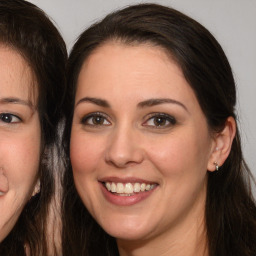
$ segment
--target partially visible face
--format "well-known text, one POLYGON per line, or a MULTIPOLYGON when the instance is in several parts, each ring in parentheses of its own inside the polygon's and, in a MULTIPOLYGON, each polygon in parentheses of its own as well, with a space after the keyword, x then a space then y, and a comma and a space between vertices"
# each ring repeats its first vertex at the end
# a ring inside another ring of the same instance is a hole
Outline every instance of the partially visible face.
POLYGON ((0 138, 0 242, 4 239, 14 226, 25 205, 30 198, 37 180, 39 163, 40 149, 40 126, 38 113, 36 109, 36 94, 31 93, 32 87, 34 82, 31 70, 26 61, 15 51, 7 47, 0 45, 0 138))
POLYGON ((76 187, 83 202, 97 222, 111 235, 120 240, 142 240, 154 238, 169 234, 178 227, 185 229, 197 220, 203 221, 207 182, 207 166, 214 147, 214 143, 208 128, 206 120, 194 93, 184 77, 181 70, 162 49, 150 45, 129 46, 113 42, 103 45, 90 55, 82 67, 78 80, 72 129, 71 134, 71 159, 76 187))

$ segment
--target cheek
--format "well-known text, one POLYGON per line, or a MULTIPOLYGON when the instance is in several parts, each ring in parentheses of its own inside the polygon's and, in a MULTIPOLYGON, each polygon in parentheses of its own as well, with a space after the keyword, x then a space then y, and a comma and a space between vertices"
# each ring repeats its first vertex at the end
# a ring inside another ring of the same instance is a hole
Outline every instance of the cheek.
POLYGON ((209 141, 206 134, 201 134, 200 138, 187 130, 182 136, 176 134, 154 144, 151 148, 150 152, 148 152, 148 156, 153 164, 155 169, 161 176, 161 182, 164 193, 162 200, 165 203, 158 206, 158 211, 164 213, 168 212, 168 214, 164 214, 166 222, 169 223, 170 219, 174 219, 186 212, 197 202, 203 202, 204 198, 207 173, 207 165, 209 145, 209 141))
POLYGON ((10 188, 17 190, 19 189, 26 190, 32 190, 38 173, 40 152, 40 140, 37 138, 40 138, 40 134, 32 134, 28 136, 24 136, 16 137, 18 136, 7 137, 1 141, 0 150, 1 157, 0 160, 0 165, 6 173, 10 184, 9 183, 10 188))
POLYGON ((82 134, 78 131, 72 130, 71 136, 70 147, 70 155, 73 172, 74 173, 74 177, 78 176, 82 176, 87 174, 93 172, 97 164, 101 158, 101 152, 103 144, 99 143, 97 139, 92 139, 93 135, 91 136, 87 136, 84 134, 82 134))
POLYGON ((171 135, 160 140, 155 141, 150 147, 150 151, 148 151, 149 157, 153 163, 154 163, 158 170, 160 170, 164 176, 185 175, 189 175, 190 173, 201 172, 205 173, 207 169, 207 165, 209 157, 210 143, 210 139, 207 132, 198 133, 190 129, 179 134, 171 135))
POLYGON ((23 209, 24 206, 30 198, 34 188, 37 178, 39 165, 40 147, 40 132, 35 132, 31 131, 27 134, 16 134, 1 136, 0 151, 0 166, 7 177, 8 191, 6 195, 1 199, 0 206, 1 217, 0 222, 0 241, 2 236, 7 235, 14 225, 23 209))
POLYGON ((103 154, 102 152, 103 144, 93 137, 93 135, 86 136, 86 134, 82 133, 73 129, 71 134, 70 147, 70 156, 73 174, 75 186, 84 204, 93 215, 95 202, 98 202, 98 194, 94 187, 99 185, 98 184, 96 176, 98 167, 102 161, 103 154))

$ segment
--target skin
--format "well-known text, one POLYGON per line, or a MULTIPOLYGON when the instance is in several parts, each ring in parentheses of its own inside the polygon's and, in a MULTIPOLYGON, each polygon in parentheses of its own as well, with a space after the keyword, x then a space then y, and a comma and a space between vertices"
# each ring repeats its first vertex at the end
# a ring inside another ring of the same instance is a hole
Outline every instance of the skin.
POLYGON ((21 55, 14 50, 5 46, 0 45, 0 141, 0 211, 1 215, 0 222, 0 242, 6 237, 15 224, 25 205, 30 198, 34 189, 37 179, 39 165, 40 149, 40 139, 41 135, 39 118, 36 106, 37 92, 31 92, 31 89, 34 84, 34 77, 28 64, 21 55))
POLYGON ((220 136, 214 136, 209 129, 204 115, 193 91, 185 79, 180 68, 176 64, 161 48, 149 45, 141 45, 131 46, 116 42, 108 42, 98 48, 87 58, 82 67, 78 79, 70 146, 71 156, 75 183, 78 192, 83 202, 91 214, 107 233, 117 238, 120 255, 159 255, 207 255, 207 244, 205 231, 204 216, 207 182, 207 170, 215 171, 214 161, 224 160, 219 156, 224 144, 217 145, 220 136), (104 195, 102 181, 110 180, 131 180, 142 179, 158 185, 146 198, 134 204, 120 205, 109 202, 104 195), (151 99, 166 99, 160 103, 148 104, 151 99), (155 122, 160 115, 160 126, 155 122))

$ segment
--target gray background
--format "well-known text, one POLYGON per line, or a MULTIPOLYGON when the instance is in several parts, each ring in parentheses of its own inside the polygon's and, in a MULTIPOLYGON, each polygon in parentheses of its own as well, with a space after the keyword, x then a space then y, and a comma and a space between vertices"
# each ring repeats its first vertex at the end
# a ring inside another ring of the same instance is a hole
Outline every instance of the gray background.
MULTIPOLYGON (((194 18, 210 30, 222 46, 227 55, 232 67, 237 84, 238 92, 237 112, 238 114, 245 159, 246 159, 255 177, 256 175, 256 118, 255 114, 256 110, 256 0, 158 0, 153 2, 170 6, 175 8, 194 18)), ((41 8, 54 20, 61 32, 67 44, 68 49, 70 49, 78 35, 87 27, 111 11, 135 3, 150 1, 105 0, 29 0, 41 8)))

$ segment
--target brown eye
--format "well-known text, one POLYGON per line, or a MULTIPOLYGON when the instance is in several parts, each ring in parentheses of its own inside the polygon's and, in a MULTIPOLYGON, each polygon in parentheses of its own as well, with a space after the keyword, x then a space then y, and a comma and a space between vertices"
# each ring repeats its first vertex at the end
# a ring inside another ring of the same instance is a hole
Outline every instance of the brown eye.
POLYGON ((100 114, 94 113, 96 114, 91 114, 84 117, 81 121, 81 122, 83 125, 98 126, 109 126, 111 124, 103 114, 99 113, 100 114))
POLYGON ((150 118, 145 122, 144 121, 143 126, 146 126, 154 128, 168 128, 176 124, 176 119, 173 117, 169 115, 162 113, 158 113, 160 114, 152 114, 150 118))
POLYGON ((101 116, 94 116, 96 117, 92 117, 92 123, 95 125, 103 125, 104 123, 104 118, 101 116))
POLYGON ((167 121, 166 118, 162 117, 155 117, 153 120, 154 124, 157 126, 165 126, 167 121))

